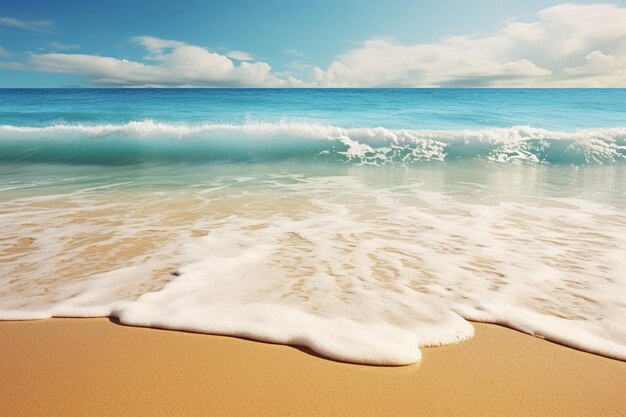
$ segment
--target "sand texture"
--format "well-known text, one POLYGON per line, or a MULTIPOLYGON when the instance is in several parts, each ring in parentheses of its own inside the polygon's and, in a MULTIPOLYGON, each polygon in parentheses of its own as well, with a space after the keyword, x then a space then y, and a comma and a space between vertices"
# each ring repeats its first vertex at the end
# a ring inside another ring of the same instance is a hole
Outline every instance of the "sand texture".
POLYGON ((476 324, 476 337, 459 345, 425 349, 422 364, 403 367, 372 367, 340 363, 321 358, 301 349, 232 338, 122 326, 105 319, 52 319, 26 322, 0 322, 0 416, 152 416, 167 415, 190 416, 280 416, 284 415, 307 416, 419 415, 426 416, 626 416, 626 363, 574 350, 498 326, 476 324))

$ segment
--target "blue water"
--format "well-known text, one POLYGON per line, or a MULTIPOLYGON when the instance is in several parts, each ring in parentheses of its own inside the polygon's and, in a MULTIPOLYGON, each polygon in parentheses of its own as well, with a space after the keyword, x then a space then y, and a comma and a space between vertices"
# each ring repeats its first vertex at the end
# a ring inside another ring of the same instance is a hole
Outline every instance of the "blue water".
POLYGON ((6 162, 39 162, 119 165, 149 162, 269 162, 285 160, 407 166, 426 163, 475 159, 509 163, 587 164, 620 163, 626 159, 626 90, 554 90, 514 89, 508 90, 408 89, 309 90, 217 89, 94 89, 42 90, 0 90, 0 160, 6 162))
POLYGON ((385 127, 391 129, 470 129, 524 125, 554 130, 570 131, 586 128, 626 126, 626 89, 176 89, 0 89, 0 125, 43 126, 62 123, 72 124, 124 123, 149 119, 157 121, 179 123, 230 123, 239 124, 251 121, 277 122, 283 119, 323 123, 343 127, 385 127))
POLYGON ((471 321, 498 323, 566 345, 618 359, 626 360, 625 293, 626 283, 626 90, 444 89, 267 90, 257 89, 128 89, 8 90, 0 92, 0 319, 34 319, 55 316, 111 316, 125 324, 234 335, 279 343, 305 345, 325 357, 370 364, 407 364, 420 360, 419 347, 455 343, 473 336, 471 321))

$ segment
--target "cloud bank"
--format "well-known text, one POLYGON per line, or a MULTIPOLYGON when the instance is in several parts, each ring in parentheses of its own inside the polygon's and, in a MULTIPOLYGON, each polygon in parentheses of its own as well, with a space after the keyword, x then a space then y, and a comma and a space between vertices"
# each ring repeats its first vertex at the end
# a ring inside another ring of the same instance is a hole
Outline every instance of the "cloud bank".
POLYGON ((0 25, 7 27, 20 29, 29 31, 46 32, 50 32, 52 29, 52 22, 44 20, 36 21, 25 21, 14 18, 8 17, 2 17, 0 20, 0 25))
POLYGON ((254 59, 250 53, 242 51, 235 50, 231 50, 225 55, 229 58, 230 58, 241 61, 253 61, 254 59))
POLYGON ((144 62, 133 61, 111 57, 82 54, 56 53, 33 54, 28 57, 26 63, 19 66, 20 68, 46 72, 66 73, 80 75, 96 85, 105 86, 205 86, 230 87, 251 86, 285 86, 297 80, 283 80, 272 74, 270 65, 264 62, 246 62, 245 58, 250 58, 239 53, 237 59, 241 61, 238 66, 228 57, 198 46, 191 45, 181 41, 164 39, 148 36, 140 36, 132 39, 146 49, 148 55, 144 57, 144 62))
POLYGON ((47 43, 47 47, 53 50, 60 51, 77 49, 81 48, 79 44, 65 44, 58 42, 54 41, 47 43))
POLYGON ((313 71, 316 84, 335 87, 364 86, 440 87, 626 87, 626 8, 604 4, 583 5, 563 4, 545 9, 537 13, 538 20, 530 23, 510 21, 499 32, 486 36, 460 36, 448 38, 439 43, 407 45, 388 39, 372 39, 340 56, 325 69, 317 67, 313 71))
MULTIPOLYGON (((181 41, 142 36, 132 38, 148 52, 143 59, 135 61, 98 55, 66 53, 59 46, 56 53, 31 54, 21 62, 3 63, 4 67, 34 71, 76 74, 94 85, 118 86, 309 87, 626 87, 626 7, 607 4, 582 5, 566 3, 539 11, 532 22, 509 21, 499 30, 489 35, 448 37, 437 43, 404 44, 390 38, 373 38, 340 55, 324 68, 301 61, 306 55, 294 49, 284 50, 301 59, 285 66, 283 73, 274 72, 268 63, 255 60, 251 53, 235 50, 222 54, 181 41), (297 73, 298 79, 289 74, 297 73)), ((9 18, 1 18, 0 24, 32 30, 50 22, 24 22, 9 18)))

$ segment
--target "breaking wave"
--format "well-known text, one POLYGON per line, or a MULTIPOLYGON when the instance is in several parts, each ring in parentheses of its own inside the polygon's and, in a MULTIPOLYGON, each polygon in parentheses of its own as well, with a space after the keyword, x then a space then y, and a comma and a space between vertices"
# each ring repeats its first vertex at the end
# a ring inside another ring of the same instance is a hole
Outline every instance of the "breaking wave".
POLYGON ((149 120, 116 124, 58 124, 46 126, 26 126, 0 125, 0 161, 118 165, 151 162, 266 162, 295 159, 374 165, 410 165, 432 162, 447 162, 466 159, 482 159, 499 163, 534 163, 583 165, 590 164, 622 163, 626 161, 626 127, 584 129, 572 132, 553 131, 527 126, 473 130, 421 130, 356 127, 348 128, 316 123, 294 122, 227 124, 214 123, 202 124, 163 123, 149 120))

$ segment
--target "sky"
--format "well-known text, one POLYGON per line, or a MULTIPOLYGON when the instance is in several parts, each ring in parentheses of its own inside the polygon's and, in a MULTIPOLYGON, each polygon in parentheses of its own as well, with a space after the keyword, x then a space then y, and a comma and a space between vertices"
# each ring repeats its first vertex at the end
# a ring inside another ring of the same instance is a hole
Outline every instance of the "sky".
POLYGON ((185 1, 137 0, 90 2, 81 0, 29 1, 0 0, 0 87, 382 87, 626 87, 626 0, 604 3, 534 0, 414 1, 404 0, 343 0, 289 1, 275 0, 185 1))

